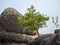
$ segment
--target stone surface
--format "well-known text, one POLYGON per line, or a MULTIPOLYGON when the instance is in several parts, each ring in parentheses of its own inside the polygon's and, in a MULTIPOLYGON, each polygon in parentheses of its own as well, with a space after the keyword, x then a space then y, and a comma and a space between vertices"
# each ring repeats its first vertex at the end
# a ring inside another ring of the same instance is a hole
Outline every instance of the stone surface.
POLYGON ((3 31, 12 32, 21 32, 21 30, 24 30, 17 24, 18 20, 17 21, 18 16, 23 17, 20 13, 13 8, 8 8, 4 10, 0 16, 0 26, 5 30, 3 31))
MULTIPOLYGON (((35 36, 23 34, 17 33, 13 33, 9 32, 11 33, 3 31, 1 32, 0 30, 0 39, 2 39, 9 41, 22 42, 30 42, 38 37, 38 35, 33 35, 35 36)), ((0 41, 1 41, 2 40, 0 40, 0 41)))
POLYGON ((4 29, 4 31, 10 32, 23 33, 31 35, 34 35, 38 32, 36 31, 31 31, 33 30, 28 31, 24 31, 23 28, 24 27, 22 27, 17 23, 18 21, 18 16, 22 17, 23 19, 23 15, 18 12, 18 11, 13 8, 8 8, 4 10, 0 16, 0 24, 1 30, 4 29))
POLYGON ((3 15, 19 15, 17 16, 21 15, 19 16, 23 17, 21 13, 20 13, 15 9, 11 7, 7 8, 0 14, 3 15))
POLYGON ((17 23, 18 21, 18 16, 22 17, 23 19, 23 15, 21 14, 13 8, 8 8, 4 10, 0 16, 0 45, 28 45, 28 43, 32 43, 38 36, 37 32, 35 31, 30 30, 28 31, 24 31, 23 28, 24 27, 22 27, 17 23))
POLYGON ((56 29, 54 33, 57 34, 58 34, 59 38, 60 36, 60 29, 56 29))
POLYGON ((25 31, 22 29, 24 28, 17 24, 18 21, 17 18, 19 16, 23 18, 23 16, 17 11, 13 8, 8 8, 4 10, 0 16, 0 45, 60 45, 60 29, 56 29, 54 34, 50 34, 42 35, 38 37, 38 35, 37 31, 31 31, 33 30, 25 31))

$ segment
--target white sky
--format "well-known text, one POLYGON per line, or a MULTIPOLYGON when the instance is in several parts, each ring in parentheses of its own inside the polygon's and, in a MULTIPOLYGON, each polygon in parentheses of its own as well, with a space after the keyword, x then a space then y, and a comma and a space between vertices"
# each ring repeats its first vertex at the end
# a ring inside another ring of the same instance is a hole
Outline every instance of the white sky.
MULTIPOLYGON (((38 13, 39 12, 45 14, 46 14, 51 17, 54 16, 52 17, 58 16, 59 18, 59 25, 60 23, 60 15, 59 17, 60 13, 60 0, 0 0, 0 15, 3 11, 3 10, 9 7, 13 7, 14 8, 24 15, 28 7, 29 8, 32 4, 34 6, 38 13)), ((43 28, 41 29, 40 27, 39 31, 40 33, 45 34, 49 33, 53 33, 56 28, 51 22, 51 20, 50 20, 47 25, 49 26, 47 28, 43 28)))

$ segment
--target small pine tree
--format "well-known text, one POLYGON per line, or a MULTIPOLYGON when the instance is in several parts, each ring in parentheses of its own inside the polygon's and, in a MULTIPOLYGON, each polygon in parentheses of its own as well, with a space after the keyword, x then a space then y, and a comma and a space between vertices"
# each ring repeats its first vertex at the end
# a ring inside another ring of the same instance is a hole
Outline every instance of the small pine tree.
POLYGON ((22 27, 24 27, 24 30, 38 30, 38 29, 43 27, 46 26, 46 21, 50 19, 49 18, 48 16, 44 16, 44 14, 40 14, 38 11, 37 13, 33 5, 31 7, 27 9, 27 12, 24 16, 24 18, 18 17, 18 24, 22 27))

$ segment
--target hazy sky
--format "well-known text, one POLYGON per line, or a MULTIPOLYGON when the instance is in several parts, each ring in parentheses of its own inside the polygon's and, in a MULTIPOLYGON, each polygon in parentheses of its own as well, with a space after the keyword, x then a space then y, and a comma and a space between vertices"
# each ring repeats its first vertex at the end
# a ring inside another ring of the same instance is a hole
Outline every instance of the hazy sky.
MULTIPOLYGON (((0 15, 3 12, 4 9, 8 8, 8 7, 12 7, 14 8, 24 15, 28 7, 30 7, 31 5, 34 5, 35 8, 37 10, 37 12, 39 12, 42 13, 46 15, 47 14, 48 16, 52 17, 52 16, 55 17, 55 16, 58 16, 59 17, 59 22, 60 22, 60 16, 59 16, 60 15, 60 0, 0 0, 0 15)), ((43 29, 40 28, 39 30, 40 33, 45 34, 45 33, 53 33, 55 29, 56 29, 55 26, 51 23, 51 20, 48 23, 47 25, 49 25, 47 28, 43 28, 43 29)), ((59 24, 60 24, 60 23, 59 24)))

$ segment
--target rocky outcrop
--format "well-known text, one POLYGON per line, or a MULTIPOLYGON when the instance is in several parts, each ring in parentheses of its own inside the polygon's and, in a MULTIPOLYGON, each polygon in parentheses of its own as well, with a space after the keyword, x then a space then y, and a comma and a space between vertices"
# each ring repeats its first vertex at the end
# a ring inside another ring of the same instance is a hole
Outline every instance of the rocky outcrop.
POLYGON ((17 18, 18 16, 23 17, 19 12, 18 14, 18 10, 17 12, 14 8, 8 8, 6 9, 2 12, 2 13, 0 17, 0 26, 5 30, 3 31, 12 32, 21 32, 19 31, 24 30, 16 23, 18 22, 17 18))
POLYGON ((38 37, 38 35, 34 35, 34 36, 23 34, 15 33, 11 33, 2 31, 2 33, 0 30, 0 37, 1 41, 0 39, 1 42, 3 38, 5 41, 5 42, 7 41, 11 41, 14 42, 12 41, 17 42, 22 42, 27 43, 38 37))
POLYGON ((59 33, 60 29, 55 30, 55 33, 53 34, 49 34, 43 35, 36 39, 36 42, 34 44, 39 41, 40 41, 39 44, 40 45, 60 45, 60 31, 59 33))
POLYGON ((5 30, 3 31, 10 32, 22 33, 34 35, 38 32, 34 31, 30 30, 31 31, 25 31, 22 29, 24 28, 19 25, 18 25, 17 21, 18 23, 18 16, 22 17, 23 19, 23 15, 21 14, 13 8, 8 8, 6 9, 2 12, 2 13, 0 17, 0 26, 5 30))
POLYGON ((18 15, 19 17, 19 14, 21 18, 22 17, 24 16, 15 9, 11 7, 8 8, 7 8, 0 14, 3 15, 18 15))
POLYGON ((8 8, 4 10, 0 16, 0 45, 60 45, 60 29, 55 30, 55 33, 53 34, 48 34, 42 35, 38 37, 38 34, 36 30, 34 32, 33 30, 25 31, 22 29, 24 28, 19 25, 18 24, 17 22, 19 21, 17 19, 19 15, 20 17, 24 18, 22 14, 21 14, 13 8, 8 8))
POLYGON ((28 31, 24 31, 23 28, 24 27, 22 27, 17 23, 18 21, 18 16, 22 17, 23 19, 23 15, 22 15, 17 11, 13 8, 8 8, 4 10, 0 16, 0 45, 27 45, 33 42, 38 36, 38 35, 37 31, 30 30, 28 31))
POLYGON ((54 44, 55 45, 60 45, 60 29, 56 29, 55 32, 56 36, 54 37, 52 45, 54 44))

